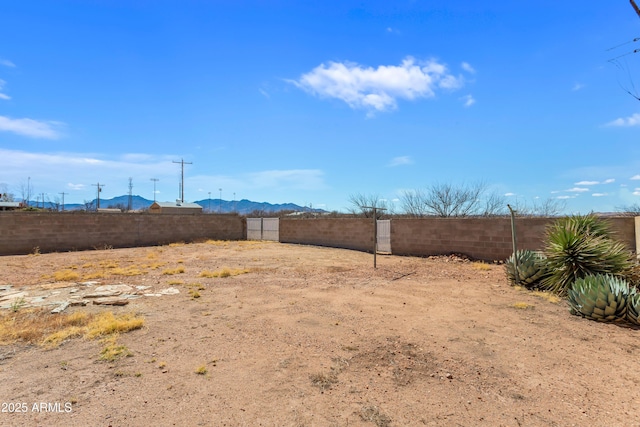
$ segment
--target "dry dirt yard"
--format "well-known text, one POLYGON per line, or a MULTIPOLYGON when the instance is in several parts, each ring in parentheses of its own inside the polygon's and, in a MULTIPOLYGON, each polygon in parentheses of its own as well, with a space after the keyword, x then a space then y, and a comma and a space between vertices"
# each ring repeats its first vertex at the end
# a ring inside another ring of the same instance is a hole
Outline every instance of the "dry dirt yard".
POLYGON ((263 242, 208 242, 156 247, 0 257, 0 283, 34 296, 55 290, 53 300, 89 277, 103 285, 123 283, 152 295, 171 287, 180 293, 131 299, 126 306, 73 306, 63 312, 112 310, 115 314, 134 312, 144 317, 144 328, 119 335, 117 340, 130 354, 114 361, 101 360, 102 340, 79 338, 69 339, 53 350, 19 342, 0 346, 0 395, 3 405, 0 420, 2 426, 497 426, 640 426, 640 331, 611 324, 601 324, 570 315, 565 302, 554 303, 538 295, 508 285, 503 266, 476 263, 454 257, 420 258, 378 255, 378 269, 373 270, 373 255, 349 250, 263 242), (79 283, 55 283, 54 274, 64 270, 77 271, 79 283), (201 277, 202 272, 215 272, 227 268, 230 277, 201 277), (11 412, 12 404, 26 404, 26 412, 11 412), (48 411, 35 411, 43 401, 48 411))

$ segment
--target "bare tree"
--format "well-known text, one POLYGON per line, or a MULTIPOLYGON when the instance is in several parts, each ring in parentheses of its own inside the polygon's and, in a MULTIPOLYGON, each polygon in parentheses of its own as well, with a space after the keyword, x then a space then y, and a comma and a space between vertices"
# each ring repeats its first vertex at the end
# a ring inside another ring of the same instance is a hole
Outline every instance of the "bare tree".
POLYGON ((630 205, 617 206, 615 207, 616 211, 625 215, 632 216, 640 216, 640 205, 639 203, 635 203, 630 205))
POLYGON ((408 216, 420 218, 426 216, 430 213, 429 212, 425 203, 426 196, 423 190, 417 189, 419 190, 407 190, 403 192, 400 196, 400 202, 404 211, 408 216))
POLYGON ((31 184, 30 183, 30 178, 26 183, 22 182, 19 189, 22 202, 28 205, 29 202, 32 194, 33 188, 31 184))
POLYGON ((481 215, 484 216, 491 216, 506 215, 507 211, 506 207, 507 205, 506 199, 503 195, 493 192, 484 197, 482 201, 482 205, 483 207, 481 215))
POLYGON ((62 202, 61 204, 61 199, 59 196, 55 196, 53 199, 47 198, 48 200, 48 202, 52 210, 59 212, 61 210, 62 202))
POLYGON ((384 210, 376 210, 376 216, 379 220, 385 212, 383 211, 389 209, 387 201, 383 199, 377 194, 371 194, 355 193, 350 195, 348 200, 352 207, 348 210, 351 214, 363 216, 367 218, 373 218, 373 211, 372 207, 378 208, 384 210))
POLYGON ((89 211, 95 211, 96 209, 96 207, 95 200, 90 201, 84 200, 83 205, 84 203, 84 210, 88 212, 89 211))
POLYGON ((515 203, 515 209, 519 216, 527 216, 550 217, 561 215, 566 207, 566 202, 563 200, 555 198, 548 198, 542 201, 534 199, 531 205, 527 204, 526 202, 522 203, 515 203))
POLYGON ((15 201, 15 197, 14 194, 9 192, 7 184, 4 183, 0 183, 0 201, 5 202, 11 202, 15 201))

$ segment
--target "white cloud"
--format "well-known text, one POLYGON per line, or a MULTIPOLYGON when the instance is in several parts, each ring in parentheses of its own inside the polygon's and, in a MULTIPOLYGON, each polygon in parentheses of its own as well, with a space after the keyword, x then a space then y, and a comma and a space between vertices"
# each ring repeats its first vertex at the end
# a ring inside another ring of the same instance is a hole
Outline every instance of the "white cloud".
MULTIPOLYGON (((11 99, 9 96, 1 92, 0 92, 0 99, 8 100, 11 99)), ((0 80, 0 91, 1 91, 6 83, 7 82, 1 79, 0 80)))
POLYGON ((576 187, 566 190, 568 192, 588 192, 589 190, 588 188, 580 187, 576 187))
POLYGON ((640 125, 640 113, 636 113, 631 116, 624 118, 619 118, 612 121, 606 124, 606 126, 623 127, 629 127, 636 126, 640 125))
POLYGON ((578 91, 585 87, 585 85, 580 83, 575 83, 573 87, 572 86, 572 91, 578 91))
POLYGON ((11 61, 9 60, 0 60, 0 65, 7 66, 5 67, 10 67, 12 68, 17 66, 11 61))
POLYGON ((593 193, 592 196, 595 197, 603 197, 609 195, 606 193, 593 193))
POLYGON ((602 184, 609 184, 615 182, 615 179, 611 178, 612 179, 607 179, 602 182, 602 184))
POLYGON ((400 157, 396 157, 391 160, 388 166, 390 167, 394 167, 404 165, 408 165, 413 163, 412 159, 408 156, 398 156, 400 157))
POLYGON ((411 57, 406 57, 399 66, 389 65, 381 65, 376 68, 363 66, 350 62, 331 62, 320 65, 308 73, 302 75, 299 80, 290 82, 309 93, 320 97, 335 98, 343 101, 353 109, 364 109, 372 113, 392 110, 397 108, 397 99, 403 99, 412 100, 420 98, 433 98, 437 89, 456 90, 464 85, 464 79, 450 74, 446 66, 434 60, 420 62, 411 57))
POLYGON ((630 178, 632 180, 640 180, 640 174, 637 174, 630 178))
POLYGON ((66 187, 70 189, 76 191, 84 190, 87 186, 84 184, 80 184, 68 183, 66 187))
POLYGON ((575 196, 571 196, 566 195, 562 196, 558 196, 555 198, 562 200, 570 199, 575 198, 575 196))
POLYGON ((0 131, 12 132, 20 135, 34 138, 53 139, 57 139, 61 137, 59 130, 63 123, 50 121, 47 122, 34 120, 28 118, 18 119, 14 119, 4 116, 0 116, 0 131))
POLYGON ((515 193, 507 192, 509 193, 505 193, 504 196, 507 197, 511 197, 516 195, 515 193))
POLYGON ((465 95, 465 96, 461 98, 464 102, 464 106, 467 107, 469 107, 475 104, 476 102, 475 98, 472 95, 468 94, 470 95, 465 95))
POLYGON ((640 189, 636 189, 632 194, 636 196, 640 196, 640 189))
POLYGON ((466 62, 462 62, 461 67, 464 70, 472 74, 475 74, 476 72, 476 71, 470 64, 466 62))
POLYGON ((595 185, 599 184, 599 181, 582 181, 574 183, 574 185, 580 186, 584 186, 595 185))
POLYGON ((259 91, 264 97, 269 98, 270 98, 270 97, 269 93, 264 90, 265 89, 259 88, 259 91))

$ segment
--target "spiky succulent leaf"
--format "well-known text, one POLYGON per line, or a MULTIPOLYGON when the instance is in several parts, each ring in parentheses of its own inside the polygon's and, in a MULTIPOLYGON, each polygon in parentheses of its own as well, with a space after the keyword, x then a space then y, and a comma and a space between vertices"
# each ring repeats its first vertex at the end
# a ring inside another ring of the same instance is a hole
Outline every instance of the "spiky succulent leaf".
MULTIPOLYGON (((636 325, 640 325, 640 294, 634 292, 630 296, 627 302, 627 320, 636 325)), ((636 290, 632 287, 633 291, 636 290)))
POLYGON ((542 281, 542 287, 561 295, 565 295, 573 282, 588 275, 609 274, 623 277, 634 265, 630 252, 625 245, 611 238, 608 223, 592 215, 562 218, 558 220, 547 229, 547 242, 544 252, 549 273, 542 281))
POLYGON ((636 294, 634 288, 630 288, 627 282, 622 278, 611 275, 598 274, 596 275, 588 275, 582 278, 576 279, 571 289, 568 290, 568 300, 570 307, 570 312, 594 320, 604 322, 619 322, 625 320, 628 315, 628 301, 636 294))
POLYGON ((543 256, 537 252, 529 250, 519 250, 516 254, 512 254, 505 262, 506 271, 508 280, 513 284, 516 284, 515 266, 516 264, 515 255, 517 255, 517 267, 519 285, 521 284, 528 288, 534 288, 547 273, 543 256))

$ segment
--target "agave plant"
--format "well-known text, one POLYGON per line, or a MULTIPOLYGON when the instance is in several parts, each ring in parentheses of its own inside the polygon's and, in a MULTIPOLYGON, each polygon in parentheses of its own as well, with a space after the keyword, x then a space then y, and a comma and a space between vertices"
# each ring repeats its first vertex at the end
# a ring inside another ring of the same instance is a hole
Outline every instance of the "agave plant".
POLYGON ((632 292, 632 295, 628 298, 627 305, 627 320, 636 325, 640 325, 640 294, 632 292))
POLYGON ((507 278, 512 284, 521 284, 530 289, 535 287, 546 274, 545 260, 543 256, 537 252, 529 250, 519 250, 516 254, 512 254, 505 263, 507 278), (517 255, 517 283, 516 282, 516 260, 514 255, 517 255))
POLYGON ((607 274, 623 277, 630 271, 634 264, 632 260, 631 253, 622 243, 612 239, 609 224, 593 215, 565 217, 558 220, 547 229, 547 242, 544 252, 549 273, 542 281, 542 286, 560 295, 566 295, 573 282, 588 275, 607 274))
POLYGON ((624 279, 610 275, 597 274, 599 275, 589 275, 583 278, 577 279, 568 293, 568 300, 572 314, 579 315, 594 320, 604 322, 619 322, 627 319, 628 301, 632 299, 636 295, 635 288, 630 288, 628 284, 624 279))

